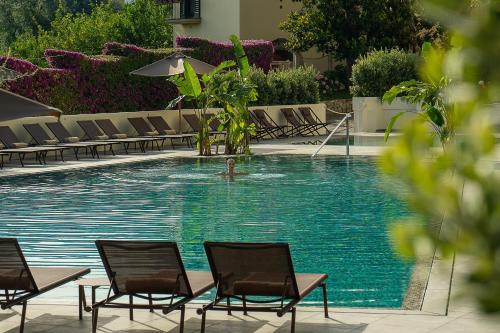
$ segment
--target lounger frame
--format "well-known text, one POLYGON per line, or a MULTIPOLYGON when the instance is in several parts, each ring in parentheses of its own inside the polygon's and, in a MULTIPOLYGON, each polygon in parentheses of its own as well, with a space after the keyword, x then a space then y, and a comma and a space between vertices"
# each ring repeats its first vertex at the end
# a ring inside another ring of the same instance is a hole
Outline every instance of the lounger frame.
POLYGON ((204 333, 206 324, 206 315, 208 311, 227 311, 229 316, 234 311, 243 312, 245 316, 249 312, 269 312, 276 313, 279 318, 288 313, 292 314, 291 329, 291 333, 295 333, 296 311, 296 305, 313 290, 317 288, 321 288, 323 292, 323 300, 324 314, 325 318, 329 317, 328 310, 327 291, 326 282, 327 277, 320 283, 309 290, 306 294, 301 297, 298 289, 292 260, 288 244, 284 243, 253 243, 255 244, 247 243, 243 245, 248 246, 255 246, 261 249, 282 247, 288 254, 288 264, 292 273, 290 277, 290 285, 287 278, 284 282, 282 297, 275 297, 265 300, 250 299, 245 296, 223 295, 221 287, 222 276, 216 274, 217 270, 215 262, 210 250, 211 245, 227 247, 237 247, 242 244, 234 243, 205 242, 204 246, 207 256, 216 284, 216 292, 214 300, 208 304, 197 310, 198 315, 202 315, 201 332, 204 333), (286 296, 287 291, 291 285, 296 296, 292 298, 286 296), (231 300, 237 300, 242 302, 242 306, 231 304, 231 300), (260 306, 248 306, 247 303, 260 304, 260 306), (272 305, 277 303, 280 305, 272 305), (267 304, 270 306, 262 306, 267 304))
MULTIPOLYGON (((127 243, 127 241, 117 241, 97 240, 96 245, 107 274, 110 279, 110 285, 106 299, 92 305, 92 332, 97 333, 98 312, 100 308, 114 308, 129 309, 130 320, 133 320, 133 309, 144 309, 152 312, 154 309, 161 310, 164 315, 180 309, 180 321, 179 332, 183 333, 184 327, 185 309, 185 305, 199 295, 194 294, 178 248, 176 242, 143 242, 145 245, 150 244, 154 246, 159 244, 174 250, 177 261, 181 270, 181 274, 177 276, 177 281, 183 278, 187 292, 184 294, 175 292, 167 296, 163 293, 161 297, 154 297, 155 294, 151 293, 145 295, 120 291, 114 279, 115 274, 106 254, 103 248, 106 244, 113 244, 127 243), (133 297, 148 300, 150 304, 134 304, 133 297), (122 297, 128 297, 128 303, 116 302, 122 297), (153 304, 153 301, 165 302, 167 303, 153 304)), ((213 281, 211 286, 202 292, 207 291, 213 287, 213 281)))
MULTIPOLYGON (((9 309, 15 306, 22 305, 21 320, 19 331, 20 333, 24 333, 27 305, 28 301, 46 292, 50 291, 67 283, 78 279, 86 274, 90 273, 90 269, 83 269, 75 273, 57 281, 57 280, 50 284, 50 287, 39 289, 24 256, 24 255, 16 238, 0 238, 0 243, 9 243, 14 246, 21 262, 24 267, 19 278, 20 280, 25 273, 29 280, 33 290, 29 291, 25 290, 19 290, 15 289, 13 293, 10 293, 9 290, 3 290, 4 294, 0 294, 0 308, 3 310, 9 309)), ((57 270, 58 268, 54 267, 50 269, 57 270)))

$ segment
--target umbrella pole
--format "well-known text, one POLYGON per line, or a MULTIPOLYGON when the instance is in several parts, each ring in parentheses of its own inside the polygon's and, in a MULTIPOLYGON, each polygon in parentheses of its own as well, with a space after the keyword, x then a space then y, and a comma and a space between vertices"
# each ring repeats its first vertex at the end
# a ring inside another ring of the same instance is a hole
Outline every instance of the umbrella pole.
MULTIPOLYGON (((183 100, 179 101, 177 105, 178 107, 178 120, 179 130, 179 134, 182 134, 182 119, 181 115, 182 109, 182 101, 183 100)), ((178 90, 179 95, 180 95, 180 91, 178 90)))

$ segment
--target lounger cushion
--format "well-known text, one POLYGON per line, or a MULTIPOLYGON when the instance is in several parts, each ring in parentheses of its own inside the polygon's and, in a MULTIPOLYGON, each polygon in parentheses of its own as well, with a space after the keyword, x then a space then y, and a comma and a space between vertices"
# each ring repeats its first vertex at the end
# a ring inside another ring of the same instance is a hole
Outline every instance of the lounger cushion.
POLYGON ((128 293, 138 293, 167 294, 178 293, 179 289, 179 284, 177 279, 171 278, 152 277, 150 278, 131 278, 126 280, 125 284, 125 288, 128 293))
POLYGON ((114 134, 111 136, 115 139, 126 139, 128 137, 127 134, 121 133, 117 133, 119 134, 114 134))
POLYGON ((44 291, 49 290, 62 284, 75 280, 80 277, 89 273, 91 269, 85 268, 55 267, 30 267, 30 270, 39 291, 44 291))
POLYGON ((157 131, 149 131, 144 133, 146 134, 144 135, 149 136, 154 136, 159 135, 159 132, 157 131))
POLYGON ((50 139, 48 140, 44 140, 43 143, 45 145, 55 145, 59 142, 58 141, 54 139, 50 139))
POLYGON ((76 143, 80 142, 80 139, 77 137, 66 137, 68 138, 64 138, 64 142, 69 143, 76 143))
POLYGON ((20 142, 16 143, 11 143, 9 147, 10 148, 18 149, 19 148, 24 148, 28 147, 28 144, 23 142, 20 142))
POLYGON ((212 272, 202 271, 185 271, 188 278, 191 288, 194 297, 196 297, 203 294, 215 286, 214 282, 212 272))
POLYGON ((109 136, 105 135, 99 135, 94 138, 97 140, 108 140, 109 138, 109 136))
POLYGON ((312 291, 317 288, 327 280, 328 276, 325 274, 315 274, 295 273, 296 277, 297 285, 299 292, 300 298, 304 298, 312 291))
POLYGON ((21 277, 21 270, 10 270, 8 271, 4 271, 0 272, 0 290, 18 290, 29 291, 33 288, 30 280, 25 272, 21 277))
POLYGON ((175 135, 177 134, 175 130, 165 130, 163 131, 165 135, 175 135))
POLYGON ((286 277, 282 274, 275 274, 264 272, 256 272, 250 274, 246 277, 233 283, 233 289, 232 293, 235 295, 243 295, 266 296, 282 296, 283 294, 288 295, 291 293, 291 279, 286 277), (285 288, 285 280, 287 284, 285 288))

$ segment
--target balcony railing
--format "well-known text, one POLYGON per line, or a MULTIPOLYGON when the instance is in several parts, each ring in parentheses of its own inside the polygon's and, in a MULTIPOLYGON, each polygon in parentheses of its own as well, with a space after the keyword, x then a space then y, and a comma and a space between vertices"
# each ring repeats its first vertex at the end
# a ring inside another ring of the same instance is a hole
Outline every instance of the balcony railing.
POLYGON ((201 18, 200 13, 201 13, 200 0, 172 0, 172 15, 168 22, 176 24, 195 24, 201 22, 201 18))

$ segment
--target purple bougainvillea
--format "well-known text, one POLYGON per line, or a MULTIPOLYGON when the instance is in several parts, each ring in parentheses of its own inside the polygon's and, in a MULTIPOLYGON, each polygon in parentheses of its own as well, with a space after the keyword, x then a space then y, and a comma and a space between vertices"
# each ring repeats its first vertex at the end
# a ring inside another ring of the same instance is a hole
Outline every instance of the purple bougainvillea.
MULTIPOLYGON (((193 37, 176 37, 176 43, 178 47, 192 49, 194 57, 213 65, 217 65, 226 60, 234 59, 233 45, 229 41, 225 42, 211 41, 204 39, 193 37)), ((242 43, 244 49, 249 59, 250 64, 267 71, 271 68, 271 63, 273 59, 274 49, 272 42, 263 40, 243 40, 242 43)))
MULTIPOLYGON (((151 78, 135 76, 128 74, 132 71, 177 52, 181 52, 217 66, 221 62, 233 58, 232 44, 223 42, 214 42, 193 38, 178 38, 178 44, 183 48, 173 49, 147 50, 133 45, 111 42, 104 45, 102 55, 91 57, 77 52, 49 49, 45 50, 45 56, 51 68, 41 68, 27 61, 14 58, 0 58, 0 64, 24 74, 21 78, 4 82, 3 87, 11 91, 61 109, 66 114, 119 112, 162 109, 177 96, 177 89, 164 78, 151 78)), ((266 70, 270 68, 273 51, 272 43, 264 41, 244 41, 243 44, 251 63, 266 70)))

